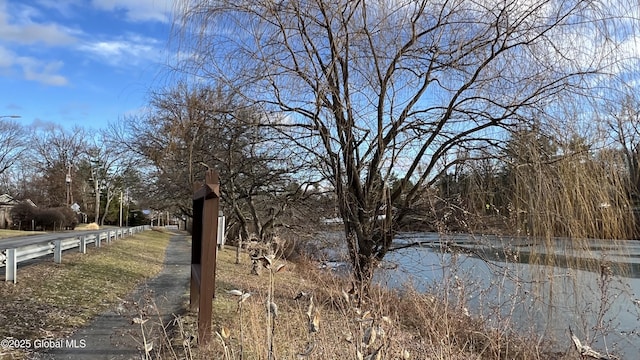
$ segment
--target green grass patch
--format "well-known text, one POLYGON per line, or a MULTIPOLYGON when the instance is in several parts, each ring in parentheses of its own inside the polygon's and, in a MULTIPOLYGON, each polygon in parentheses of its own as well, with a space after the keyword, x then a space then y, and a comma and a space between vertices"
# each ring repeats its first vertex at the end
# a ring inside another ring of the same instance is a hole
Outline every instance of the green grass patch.
POLYGON ((0 283, 0 321, 3 325, 0 329, 0 338, 11 337, 19 339, 34 339, 54 336, 58 338, 68 335, 76 328, 83 325, 106 309, 114 306, 144 280, 154 276, 161 271, 170 234, 157 231, 147 231, 134 236, 113 242, 98 249, 89 247, 87 254, 73 253, 63 253, 63 264, 57 264, 47 261, 18 269, 18 283, 0 283))

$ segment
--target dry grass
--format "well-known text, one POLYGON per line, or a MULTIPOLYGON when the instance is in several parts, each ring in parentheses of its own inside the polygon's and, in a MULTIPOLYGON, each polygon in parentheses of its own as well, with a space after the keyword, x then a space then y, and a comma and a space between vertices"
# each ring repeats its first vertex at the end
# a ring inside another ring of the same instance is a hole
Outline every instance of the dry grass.
MULTIPOLYGON (((350 286, 348 280, 317 269, 315 265, 275 260, 271 269, 278 269, 281 264, 286 265, 278 272, 263 271, 262 276, 252 275, 249 257, 243 252, 241 264, 235 264, 235 248, 225 248, 218 257, 216 298, 213 302, 213 339, 205 346, 196 345, 197 317, 193 312, 176 319, 162 340, 146 355, 151 359, 268 359, 272 348, 272 359, 498 359, 576 359, 570 355, 550 354, 544 343, 534 343, 512 331, 508 326, 494 327, 465 313, 459 302, 442 294, 422 294, 409 289, 399 293, 374 287, 371 300, 362 308, 357 308, 347 292, 350 286), (279 309, 271 327, 265 304, 271 293, 279 309), (235 291, 251 294, 243 303, 235 291)), ((79 254, 65 257, 63 265, 39 264, 20 270, 20 283, 0 285, 3 302, 0 308, 2 324, 14 324, 2 329, 0 335, 19 338, 63 336, 106 308, 113 306, 142 279, 159 272, 168 236, 148 231, 140 236, 115 243, 88 256, 79 254), (130 241, 144 237, 144 252, 141 241, 130 241), (120 276, 113 278, 116 265, 120 276), (90 281, 93 287, 83 286, 90 281), (145 254, 138 257, 130 254, 145 254)), ((155 320, 151 319, 142 329, 155 320)))
POLYGON ((87 254, 64 254, 62 264, 43 262, 19 268, 19 280, 17 284, 4 282, 0 283, 0 338, 13 337, 19 339, 54 338, 62 338, 106 309, 115 306, 120 299, 132 291, 142 280, 154 276, 162 269, 164 254, 170 235, 155 231, 148 231, 112 243, 99 249, 89 248, 87 254))
POLYGON ((154 358, 201 359, 269 359, 270 337, 273 337, 273 359, 532 359, 568 359, 572 358, 549 353, 542 345, 533 343, 505 329, 499 330, 488 326, 483 321, 469 317, 455 304, 437 297, 408 290, 402 294, 376 287, 370 301, 364 308, 357 308, 347 293, 350 285, 347 280, 317 269, 313 264, 291 263, 277 260, 273 265, 286 264, 282 271, 274 274, 273 301, 278 305, 278 313, 272 329, 268 324, 266 302, 269 296, 270 280, 267 272, 260 276, 250 274, 251 265, 247 255, 243 254, 242 265, 235 264, 235 249, 228 248, 218 254, 216 298, 213 303, 213 327, 215 332, 210 343, 201 347, 194 346, 194 336, 197 332, 197 316, 193 313, 177 319, 170 341, 173 347, 156 354, 154 358), (240 293, 251 293, 244 302, 240 302, 240 293))
POLYGON ((75 230, 98 230, 100 229, 99 225, 94 222, 87 224, 80 224, 77 226, 76 226, 75 230))
POLYGON ((13 237, 24 236, 32 235, 37 234, 43 234, 46 232, 34 231, 36 232, 28 231, 14 230, 10 230, 0 229, 0 239, 13 237))

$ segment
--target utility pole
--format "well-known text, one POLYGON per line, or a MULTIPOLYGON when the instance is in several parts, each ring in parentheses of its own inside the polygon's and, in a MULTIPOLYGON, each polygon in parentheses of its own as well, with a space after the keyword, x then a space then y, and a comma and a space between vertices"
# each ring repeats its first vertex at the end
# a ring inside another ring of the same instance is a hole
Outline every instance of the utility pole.
POLYGON ((100 194, 99 181, 96 177, 94 180, 96 198, 95 209, 95 224, 99 224, 100 203, 100 194))
POLYGON ((123 192, 121 189, 120 194, 120 199, 119 216, 119 227, 122 227, 123 207, 123 192))
POLYGON ((126 207, 127 207, 126 211, 125 226, 128 227, 129 225, 129 214, 130 210, 129 205, 129 188, 127 188, 126 191, 126 207))
POLYGON ((67 206, 70 206, 73 202, 73 197, 71 187, 72 180, 71 175, 71 170, 72 166, 70 162, 68 165, 68 173, 67 173, 65 181, 66 185, 66 202, 67 206))
POLYGON ((95 202, 95 223, 99 225, 100 200, 100 182, 98 178, 98 173, 96 169, 92 169, 92 173, 94 182, 94 190, 96 199, 95 202))

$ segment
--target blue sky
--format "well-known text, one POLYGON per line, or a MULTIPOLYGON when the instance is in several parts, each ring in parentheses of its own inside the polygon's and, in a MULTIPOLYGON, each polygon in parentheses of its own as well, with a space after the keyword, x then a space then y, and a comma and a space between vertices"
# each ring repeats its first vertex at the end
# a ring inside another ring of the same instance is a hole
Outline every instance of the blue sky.
POLYGON ((173 0, 0 0, 0 115, 18 115, 22 118, 16 120, 23 124, 41 126, 51 122, 69 129, 76 125, 89 129, 105 128, 108 122, 140 113, 148 101, 149 90, 162 87, 167 77, 168 40, 171 29, 171 15, 173 0))

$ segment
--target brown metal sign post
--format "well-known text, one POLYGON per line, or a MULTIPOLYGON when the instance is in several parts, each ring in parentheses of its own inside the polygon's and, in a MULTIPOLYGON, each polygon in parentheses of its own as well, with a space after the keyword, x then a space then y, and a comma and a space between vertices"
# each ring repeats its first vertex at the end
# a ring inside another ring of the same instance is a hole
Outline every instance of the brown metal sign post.
POLYGON ((193 200, 192 256, 191 263, 190 302, 192 311, 197 306, 199 310, 198 317, 198 340, 200 344, 206 344, 211 338, 212 301, 215 294, 215 278, 217 247, 218 219, 220 189, 218 172, 211 170, 207 170, 205 178, 205 184, 194 191, 193 200))

